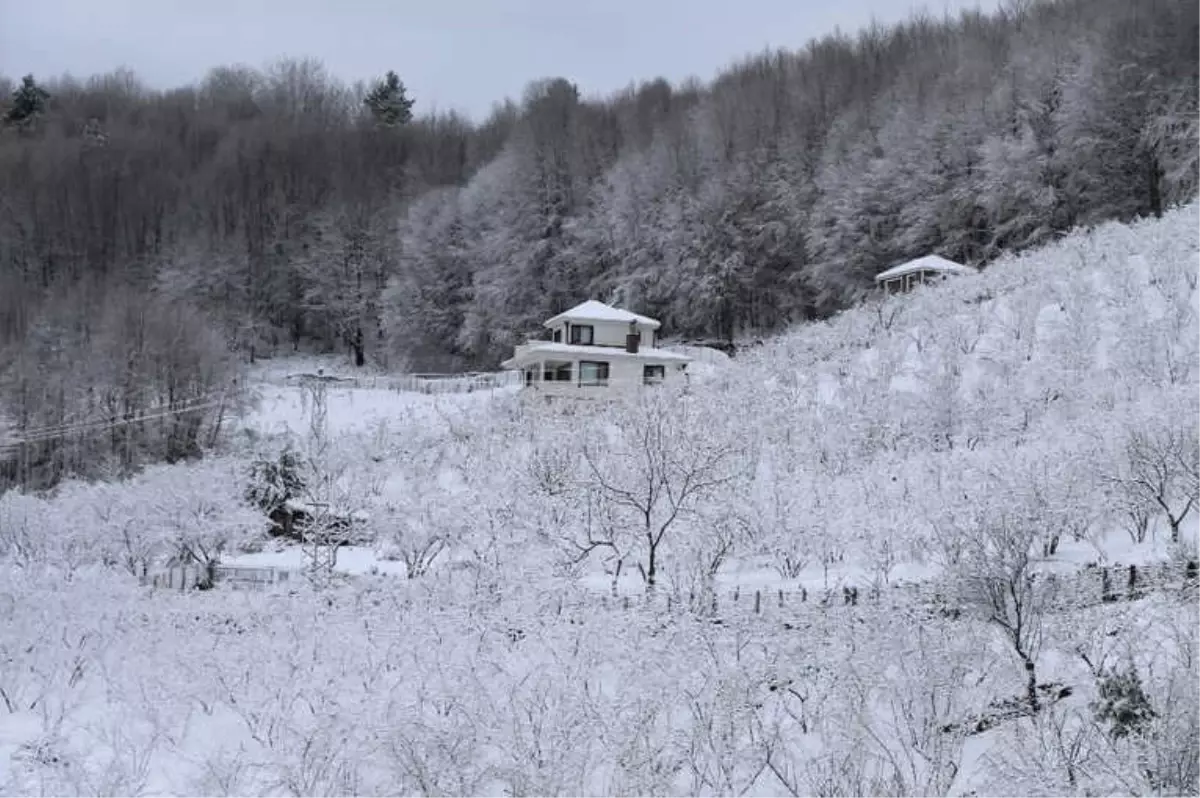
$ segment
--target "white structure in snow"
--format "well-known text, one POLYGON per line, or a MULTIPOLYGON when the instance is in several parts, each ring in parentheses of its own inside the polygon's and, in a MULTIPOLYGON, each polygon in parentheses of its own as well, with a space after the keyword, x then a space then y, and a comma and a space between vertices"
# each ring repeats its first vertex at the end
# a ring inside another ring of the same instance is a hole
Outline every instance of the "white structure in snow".
POLYGON ((892 267, 882 272, 875 277, 876 284, 887 293, 907 292, 917 285, 941 280, 948 276, 953 275, 972 273, 973 269, 935 254, 931 254, 892 267))
POLYGON ((548 340, 532 341, 516 347, 513 357, 501 364, 504 369, 522 370, 524 389, 545 395, 583 397, 603 396, 616 389, 656 384, 682 374, 691 360, 689 356, 657 348, 660 321, 593 300, 588 300, 547 320, 544 325, 549 331, 548 340))

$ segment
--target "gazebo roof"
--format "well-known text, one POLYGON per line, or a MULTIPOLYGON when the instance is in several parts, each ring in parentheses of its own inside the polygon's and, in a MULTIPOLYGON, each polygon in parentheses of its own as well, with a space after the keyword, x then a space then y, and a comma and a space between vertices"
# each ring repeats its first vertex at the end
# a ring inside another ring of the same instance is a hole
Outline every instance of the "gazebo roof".
POLYGON ((912 273, 923 271, 930 271, 951 274, 958 274, 972 272, 971 268, 947 259, 934 253, 892 267, 876 275, 875 281, 880 282, 912 273))

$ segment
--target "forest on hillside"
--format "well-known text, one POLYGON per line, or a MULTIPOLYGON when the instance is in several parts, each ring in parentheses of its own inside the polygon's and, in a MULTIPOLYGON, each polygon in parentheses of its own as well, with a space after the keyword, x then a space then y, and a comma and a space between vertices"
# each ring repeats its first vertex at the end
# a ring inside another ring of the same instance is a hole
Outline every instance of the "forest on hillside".
POLYGON ((826 316, 854 301, 882 268, 931 251, 974 265, 1046 241, 1077 225, 1160 213, 1197 191, 1198 11, 1191 0, 1015 0, 994 13, 915 17, 902 24, 825 37, 796 50, 749 56, 708 85, 647 80, 609 98, 587 98, 566 78, 542 79, 479 123, 451 113, 425 113, 394 74, 371 85, 346 85, 313 59, 282 60, 263 69, 218 66, 196 85, 158 92, 125 70, 89 78, 0 80, 0 355, 0 404, 26 441, 21 457, 62 473, 56 436, 100 423, 108 432, 88 445, 125 468, 142 459, 187 457, 218 432, 226 410, 240 400, 236 363, 294 348, 344 350, 357 362, 440 371, 491 367, 543 319, 588 296, 614 301, 659 317, 676 335, 732 337, 826 316))

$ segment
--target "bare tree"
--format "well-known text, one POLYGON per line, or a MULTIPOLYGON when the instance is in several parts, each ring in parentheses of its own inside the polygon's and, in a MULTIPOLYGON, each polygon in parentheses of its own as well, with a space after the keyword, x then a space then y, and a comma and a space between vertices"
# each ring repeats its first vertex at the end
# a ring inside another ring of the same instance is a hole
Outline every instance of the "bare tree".
POLYGON ((1144 512, 1146 507, 1155 506, 1163 512, 1170 526, 1172 542, 1179 542, 1180 526, 1200 499, 1200 445, 1195 432, 1194 418, 1181 423, 1167 416, 1148 420, 1130 430, 1126 437, 1124 449, 1126 468, 1113 478, 1126 503, 1137 512, 1144 512))
POLYGON ((1031 487, 1023 483, 980 474, 973 481, 982 495, 965 513, 946 526, 939 525, 938 533, 949 573, 958 589, 958 598, 968 612, 996 628, 1020 662, 1025 673, 1026 699, 1031 713, 1040 710, 1037 675, 1037 663, 1043 639, 1043 619, 1053 595, 1050 581, 1035 575, 1035 553, 1042 550, 1045 534, 1042 527, 1047 520, 1039 511, 1039 501, 1030 499, 1031 487))
POLYGON ((744 453, 730 441, 720 439, 716 426, 706 426, 691 402, 673 391, 659 391, 642 395, 616 406, 614 413, 599 417, 583 450, 586 482, 611 512, 602 526, 577 545, 580 559, 599 548, 633 552, 649 589, 657 585, 662 547, 669 533, 681 522, 691 522, 696 535, 707 534, 698 511, 702 503, 746 473, 744 453))

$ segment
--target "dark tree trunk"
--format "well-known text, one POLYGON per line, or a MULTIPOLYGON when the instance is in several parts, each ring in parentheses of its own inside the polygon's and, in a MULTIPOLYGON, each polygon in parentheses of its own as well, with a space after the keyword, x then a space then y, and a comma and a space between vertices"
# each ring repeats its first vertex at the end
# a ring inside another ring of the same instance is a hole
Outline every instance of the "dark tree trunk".
POLYGON ((1023 655, 1024 663, 1027 674, 1027 696, 1030 707, 1031 713, 1036 714, 1040 709, 1040 704, 1037 693, 1037 689, 1036 668, 1034 662, 1027 656, 1023 655))
POLYGON ((365 365, 364 342, 364 336, 361 326, 356 328, 351 342, 354 358, 354 363, 356 367, 362 367, 365 365))
POLYGON ((1149 209, 1155 218, 1162 218, 1163 214, 1162 184, 1163 170, 1157 158, 1153 155, 1148 158, 1148 199, 1149 209))

